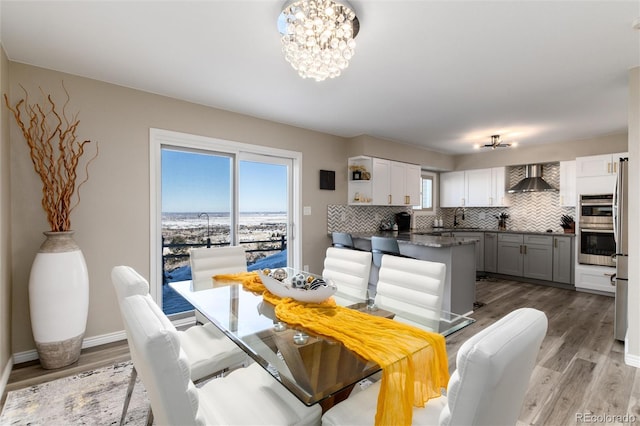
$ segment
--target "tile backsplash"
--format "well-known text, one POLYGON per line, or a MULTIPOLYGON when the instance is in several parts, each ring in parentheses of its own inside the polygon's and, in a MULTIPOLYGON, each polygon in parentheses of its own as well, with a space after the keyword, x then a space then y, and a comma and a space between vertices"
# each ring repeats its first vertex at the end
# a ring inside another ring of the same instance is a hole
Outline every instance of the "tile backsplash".
MULTIPOLYGON (((561 232, 560 219, 563 214, 571 215, 577 220, 575 207, 565 207, 560 205, 559 192, 532 192, 532 193, 506 194, 509 207, 473 207, 465 208, 465 219, 461 221, 460 212, 457 217, 462 227, 477 227, 485 229, 497 229, 498 223, 496 216, 503 212, 509 214, 507 221, 507 229, 542 232, 550 229, 556 232, 561 232)), ((393 219, 395 213, 406 211, 411 213, 411 209, 404 207, 328 205, 328 232, 372 232, 377 230, 382 220, 393 219)), ((543 177, 553 188, 559 188, 559 163, 550 163, 543 166, 543 177)), ((507 167, 508 172, 507 187, 510 188, 524 178, 524 166, 507 167)), ((435 216, 426 216, 414 215, 413 222, 414 229, 432 228, 435 216)), ((452 227, 454 208, 443 208, 438 210, 436 215, 443 218, 445 227, 452 227)))
POLYGON ((384 206, 361 206, 339 205, 329 205, 327 214, 328 220, 328 232, 348 232, 352 233, 363 232, 374 232, 378 230, 381 222, 394 219, 396 213, 405 212, 411 212, 411 208, 399 206, 392 207, 384 206))

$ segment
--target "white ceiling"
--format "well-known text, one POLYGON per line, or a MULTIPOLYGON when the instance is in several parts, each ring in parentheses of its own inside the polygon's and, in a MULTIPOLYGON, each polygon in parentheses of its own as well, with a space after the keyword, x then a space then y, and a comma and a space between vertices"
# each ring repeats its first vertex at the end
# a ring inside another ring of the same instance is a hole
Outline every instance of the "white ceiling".
POLYGON ((521 146, 576 140, 627 131, 628 69, 640 65, 640 32, 631 28, 640 15, 640 0, 626 1, 451 1, 351 0, 361 22, 354 59, 340 77, 322 82, 301 79, 283 58, 276 21, 284 0, 182 1, 2 1, 0 38, 9 59, 279 122, 346 137, 364 134, 450 153, 472 152, 475 143, 489 143, 491 134, 500 133, 504 140, 517 140, 521 146))

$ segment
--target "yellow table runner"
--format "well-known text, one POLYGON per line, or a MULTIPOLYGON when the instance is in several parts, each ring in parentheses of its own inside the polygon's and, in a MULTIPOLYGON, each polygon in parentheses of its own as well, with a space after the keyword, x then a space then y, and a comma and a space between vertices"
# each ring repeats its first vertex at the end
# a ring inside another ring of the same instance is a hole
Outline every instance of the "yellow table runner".
POLYGON ((335 339, 352 351, 369 361, 376 362, 383 370, 376 414, 376 425, 410 425, 412 421, 412 407, 423 407, 429 399, 439 397, 442 388, 446 388, 449 378, 448 361, 444 336, 426 331, 389 319, 375 316, 344 307, 337 306, 332 298, 320 304, 298 302, 290 298, 283 299, 268 292, 255 271, 247 273, 216 275, 215 280, 228 280, 241 282, 244 288, 250 291, 262 293, 265 300, 274 304, 276 317, 287 324, 301 326, 315 333, 335 339))

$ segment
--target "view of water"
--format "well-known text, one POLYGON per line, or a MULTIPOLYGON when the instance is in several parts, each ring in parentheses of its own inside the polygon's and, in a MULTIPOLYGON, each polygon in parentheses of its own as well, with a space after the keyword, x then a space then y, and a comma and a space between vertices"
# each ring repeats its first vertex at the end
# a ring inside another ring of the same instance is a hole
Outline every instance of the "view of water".
MULTIPOLYGON (((190 229, 196 227, 202 227, 206 228, 207 224, 210 226, 229 226, 230 222, 230 216, 229 212, 204 212, 207 214, 192 212, 162 212, 162 225, 163 229, 179 230, 180 229, 190 229)), ((239 223, 246 226, 266 224, 278 224, 287 222, 287 216, 286 212, 241 212, 239 215, 239 223)))

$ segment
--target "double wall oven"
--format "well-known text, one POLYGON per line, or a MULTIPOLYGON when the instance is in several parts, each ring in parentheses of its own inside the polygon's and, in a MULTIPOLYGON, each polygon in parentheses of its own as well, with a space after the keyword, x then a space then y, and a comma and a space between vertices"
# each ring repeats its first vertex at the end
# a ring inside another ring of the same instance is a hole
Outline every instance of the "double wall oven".
POLYGON ((579 226, 580 228, 578 262, 582 264, 609 266, 615 266, 614 258, 612 257, 616 252, 616 245, 614 233, 613 213, 614 207, 614 199, 613 194, 599 194, 597 195, 582 195, 580 199, 580 209, 579 226))

